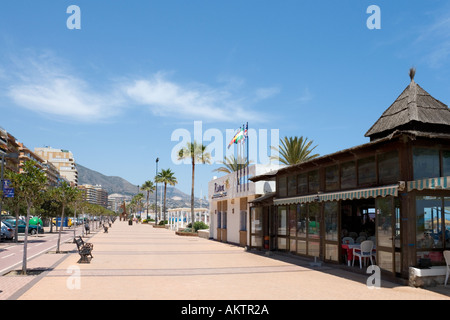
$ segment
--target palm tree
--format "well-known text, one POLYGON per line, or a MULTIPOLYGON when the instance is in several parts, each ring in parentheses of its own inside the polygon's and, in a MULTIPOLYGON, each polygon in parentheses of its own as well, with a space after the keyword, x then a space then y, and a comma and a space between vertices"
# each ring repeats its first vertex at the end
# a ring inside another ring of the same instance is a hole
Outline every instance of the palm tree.
POLYGON ((317 145, 311 148, 312 140, 308 142, 308 138, 299 137, 295 136, 296 137, 284 137, 284 140, 280 139, 280 148, 272 147, 272 149, 278 152, 281 156, 272 156, 271 159, 273 160, 277 160, 286 165, 292 165, 296 164, 313 159, 319 156, 319 154, 311 154, 313 150, 317 147, 317 145))
MULTIPOLYGON (((247 167, 247 157, 242 157, 238 156, 238 158, 235 158, 232 154, 229 158, 225 156, 223 161, 218 162, 222 164, 225 165, 214 170, 213 171, 225 173, 229 174, 230 173, 235 172, 246 167, 247 167)), ((250 160, 249 164, 252 162, 250 160)))
POLYGON ((142 193, 139 193, 133 197, 131 203, 132 207, 134 207, 136 215, 136 218, 138 213, 141 206, 142 200, 144 196, 142 193))
POLYGON ((156 177, 156 181, 159 182, 164 183, 164 193, 163 214, 163 220, 165 224, 166 216, 166 194, 167 184, 168 184, 173 186, 179 182, 177 180, 170 168, 168 169, 162 169, 158 174, 156 177))
POLYGON ((147 216, 148 218, 149 208, 149 194, 154 192, 156 188, 155 187, 153 183, 153 181, 149 180, 147 182, 146 180, 140 189, 147 192, 147 200, 146 198, 147 205, 147 216))
POLYGON ((195 141, 191 143, 187 143, 186 147, 179 150, 178 157, 179 160, 190 158, 192 165, 192 176, 191 199, 191 212, 192 226, 195 220, 194 205, 194 188, 195 168, 195 164, 200 162, 204 164, 210 164, 211 157, 210 153, 206 152, 206 148, 203 144, 199 144, 195 141))

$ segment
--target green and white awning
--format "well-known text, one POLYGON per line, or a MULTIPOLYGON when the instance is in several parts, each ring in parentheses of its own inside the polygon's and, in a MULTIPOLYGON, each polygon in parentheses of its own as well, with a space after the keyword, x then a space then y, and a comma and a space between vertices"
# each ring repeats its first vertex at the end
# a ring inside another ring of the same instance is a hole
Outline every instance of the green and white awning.
POLYGON ((333 201, 344 200, 363 199, 380 197, 393 196, 397 196, 399 187, 397 183, 396 185, 392 185, 373 188, 363 189, 330 193, 325 193, 313 195, 295 197, 279 199, 274 199, 274 205, 281 205, 298 204, 312 202, 333 201))
POLYGON ((422 190, 431 189, 429 190, 438 189, 450 189, 450 177, 436 177, 438 178, 421 179, 423 180, 408 181, 407 183, 407 187, 408 191, 414 190, 422 190))

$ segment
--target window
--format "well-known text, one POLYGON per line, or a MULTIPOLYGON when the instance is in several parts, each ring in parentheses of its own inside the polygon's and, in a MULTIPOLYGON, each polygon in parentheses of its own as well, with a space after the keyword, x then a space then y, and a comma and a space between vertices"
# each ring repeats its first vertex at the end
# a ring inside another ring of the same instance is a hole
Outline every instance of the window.
POLYGON ((287 218, 287 207, 285 206, 282 206, 278 207, 278 233, 276 234, 284 236, 287 235, 287 224, 286 226, 287 218))
POLYGON ((332 202, 325 202, 324 207, 325 229, 325 238, 326 240, 337 241, 338 239, 337 229, 338 227, 338 202, 334 201, 332 202))
POLYGON ((393 183, 399 181, 399 164, 398 151, 393 151, 386 153, 378 155, 378 164, 379 182, 380 184, 393 183))
POLYGON ((442 198, 438 197, 424 196, 416 196, 416 236, 417 248, 420 249, 443 248, 443 244, 440 235, 442 235, 442 198))
POLYGON ((446 150, 445 149, 442 153, 442 163, 443 171, 442 175, 445 176, 450 176, 450 151, 446 150))
POLYGON ((297 187, 296 176, 294 175, 290 175, 292 176, 288 176, 288 196, 293 196, 297 194, 297 187))
POLYGON ((393 232, 392 231, 392 219, 394 219, 394 211, 392 199, 389 196, 384 198, 377 198, 376 201, 377 212, 376 219, 378 219, 377 223, 378 227, 377 238, 377 245, 387 247, 392 247, 393 242, 392 239, 393 232))
POLYGON ((221 211, 218 211, 217 214, 217 228, 220 229, 222 225, 221 213, 222 215, 221 211))
POLYGON ((325 170, 325 178, 326 184, 325 182, 325 187, 327 191, 331 191, 339 189, 339 169, 338 165, 333 165, 335 166, 327 167, 325 170))
POLYGON ((278 207, 278 229, 277 246, 279 250, 286 250, 287 248, 287 238, 285 237, 287 234, 287 207, 285 206, 282 206, 278 207))
POLYGON ((306 237, 306 227, 307 213, 307 209, 306 204, 299 204, 297 207, 298 212, 297 215, 298 220, 297 223, 297 237, 307 238, 306 237))
POLYGON ((308 172, 308 187, 309 193, 319 192, 319 174, 318 170, 316 170, 314 171, 308 172))
POLYGON ((227 229, 227 213, 225 210, 223 213, 222 211, 222 217, 223 219, 222 223, 222 227, 223 229, 227 229))
POLYGON ((450 198, 446 197, 422 196, 416 196, 416 235, 417 263, 422 258, 430 259, 432 264, 442 264, 444 261, 442 251, 450 249, 450 212, 450 198))
POLYGON ((262 215, 263 210, 262 207, 252 207, 250 213, 251 211, 251 246, 254 247, 262 247, 263 243, 262 232, 262 219, 263 213, 262 215))
POLYGON ((287 195, 287 181, 286 176, 283 176, 278 178, 278 183, 277 187, 278 191, 278 195, 281 197, 286 197, 287 195))
POLYGON ((240 213, 240 231, 247 231, 247 211, 243 210, 241 210, 240 213))
POLYGON ((376 168, 375 157, 373 156, 371 157, 366 158, 359 160, 358 161, 358 184, 361 185, 368 185, 375 184, 376 182, 376 168))
POLYGON ((314 239, 319 239, 320 231, 320 222, 319 211, 320 213, 319 204, 317 203, 310 203, 308 206, 308 237, 314 239))
POLYGON ((434 149, 420 148, 413 148, 413 168, 414 180, 426 179, 427 178, 440 177, 439 150, 434 149))
POLYGON ((304 194, 308 193, 308 185, 307 174, 305 173, 301 174, 300 173, 297 177, 297 188, 298 194, 304 194))
POLYGON ((289 208, 289 233, 292 238, 292 236, 294 237, 296 236, 297 228, 297 205, 290 205, 289 208))
POLYGON ((352 162, 347 162, 342 164, 341 167, 341 189, 345 189, 352 188, 356 187, 356 165, 354 161, 350 161, 352 162))

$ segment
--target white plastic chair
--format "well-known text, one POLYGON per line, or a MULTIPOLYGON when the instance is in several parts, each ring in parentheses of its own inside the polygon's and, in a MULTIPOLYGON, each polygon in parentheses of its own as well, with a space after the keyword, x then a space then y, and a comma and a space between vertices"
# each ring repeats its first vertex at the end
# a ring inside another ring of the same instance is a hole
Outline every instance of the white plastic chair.
POLYGON ((369 240, 368 240, 361 242, 361 246, 360 249, 354 248, 353 251, 353 257, 352 266, 354 266, 355 255, 359 258, 360 266, 360 270, 362 267, 362 259, 370 258, 371 263, 373 266, 373 262, 372 257, 374 255, 373 250, 373 242, 369 240))
POLYGON ((450 251, 447 250, 443 252, 443 253, 446 263, 447 268, 446 269, 446 275, 445 284, 444 284, 446 287, 447 283, 450 273, 450 251))
POLYGON ((354 239, 351 237, 344 237, 342 240, 342 244, 354 244, 354 239))
POLYGON ((357 243, 361 243, 366 240, 366 237, 364 236, 358 236, 360 237, 356 238, 355 242, 357 243))

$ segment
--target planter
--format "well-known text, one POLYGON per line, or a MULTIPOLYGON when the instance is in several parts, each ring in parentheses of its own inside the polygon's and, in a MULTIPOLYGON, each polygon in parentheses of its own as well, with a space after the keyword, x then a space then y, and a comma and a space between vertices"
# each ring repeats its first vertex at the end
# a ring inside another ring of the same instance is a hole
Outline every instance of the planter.
POLYGON ((154 228, 166 228, 165 225, 153 225, 154 228))
POLYGON ((175 232, 176 235, 183 236, 198 236, 198 234, 194 232, 186 232, 179 231, 175 232))

